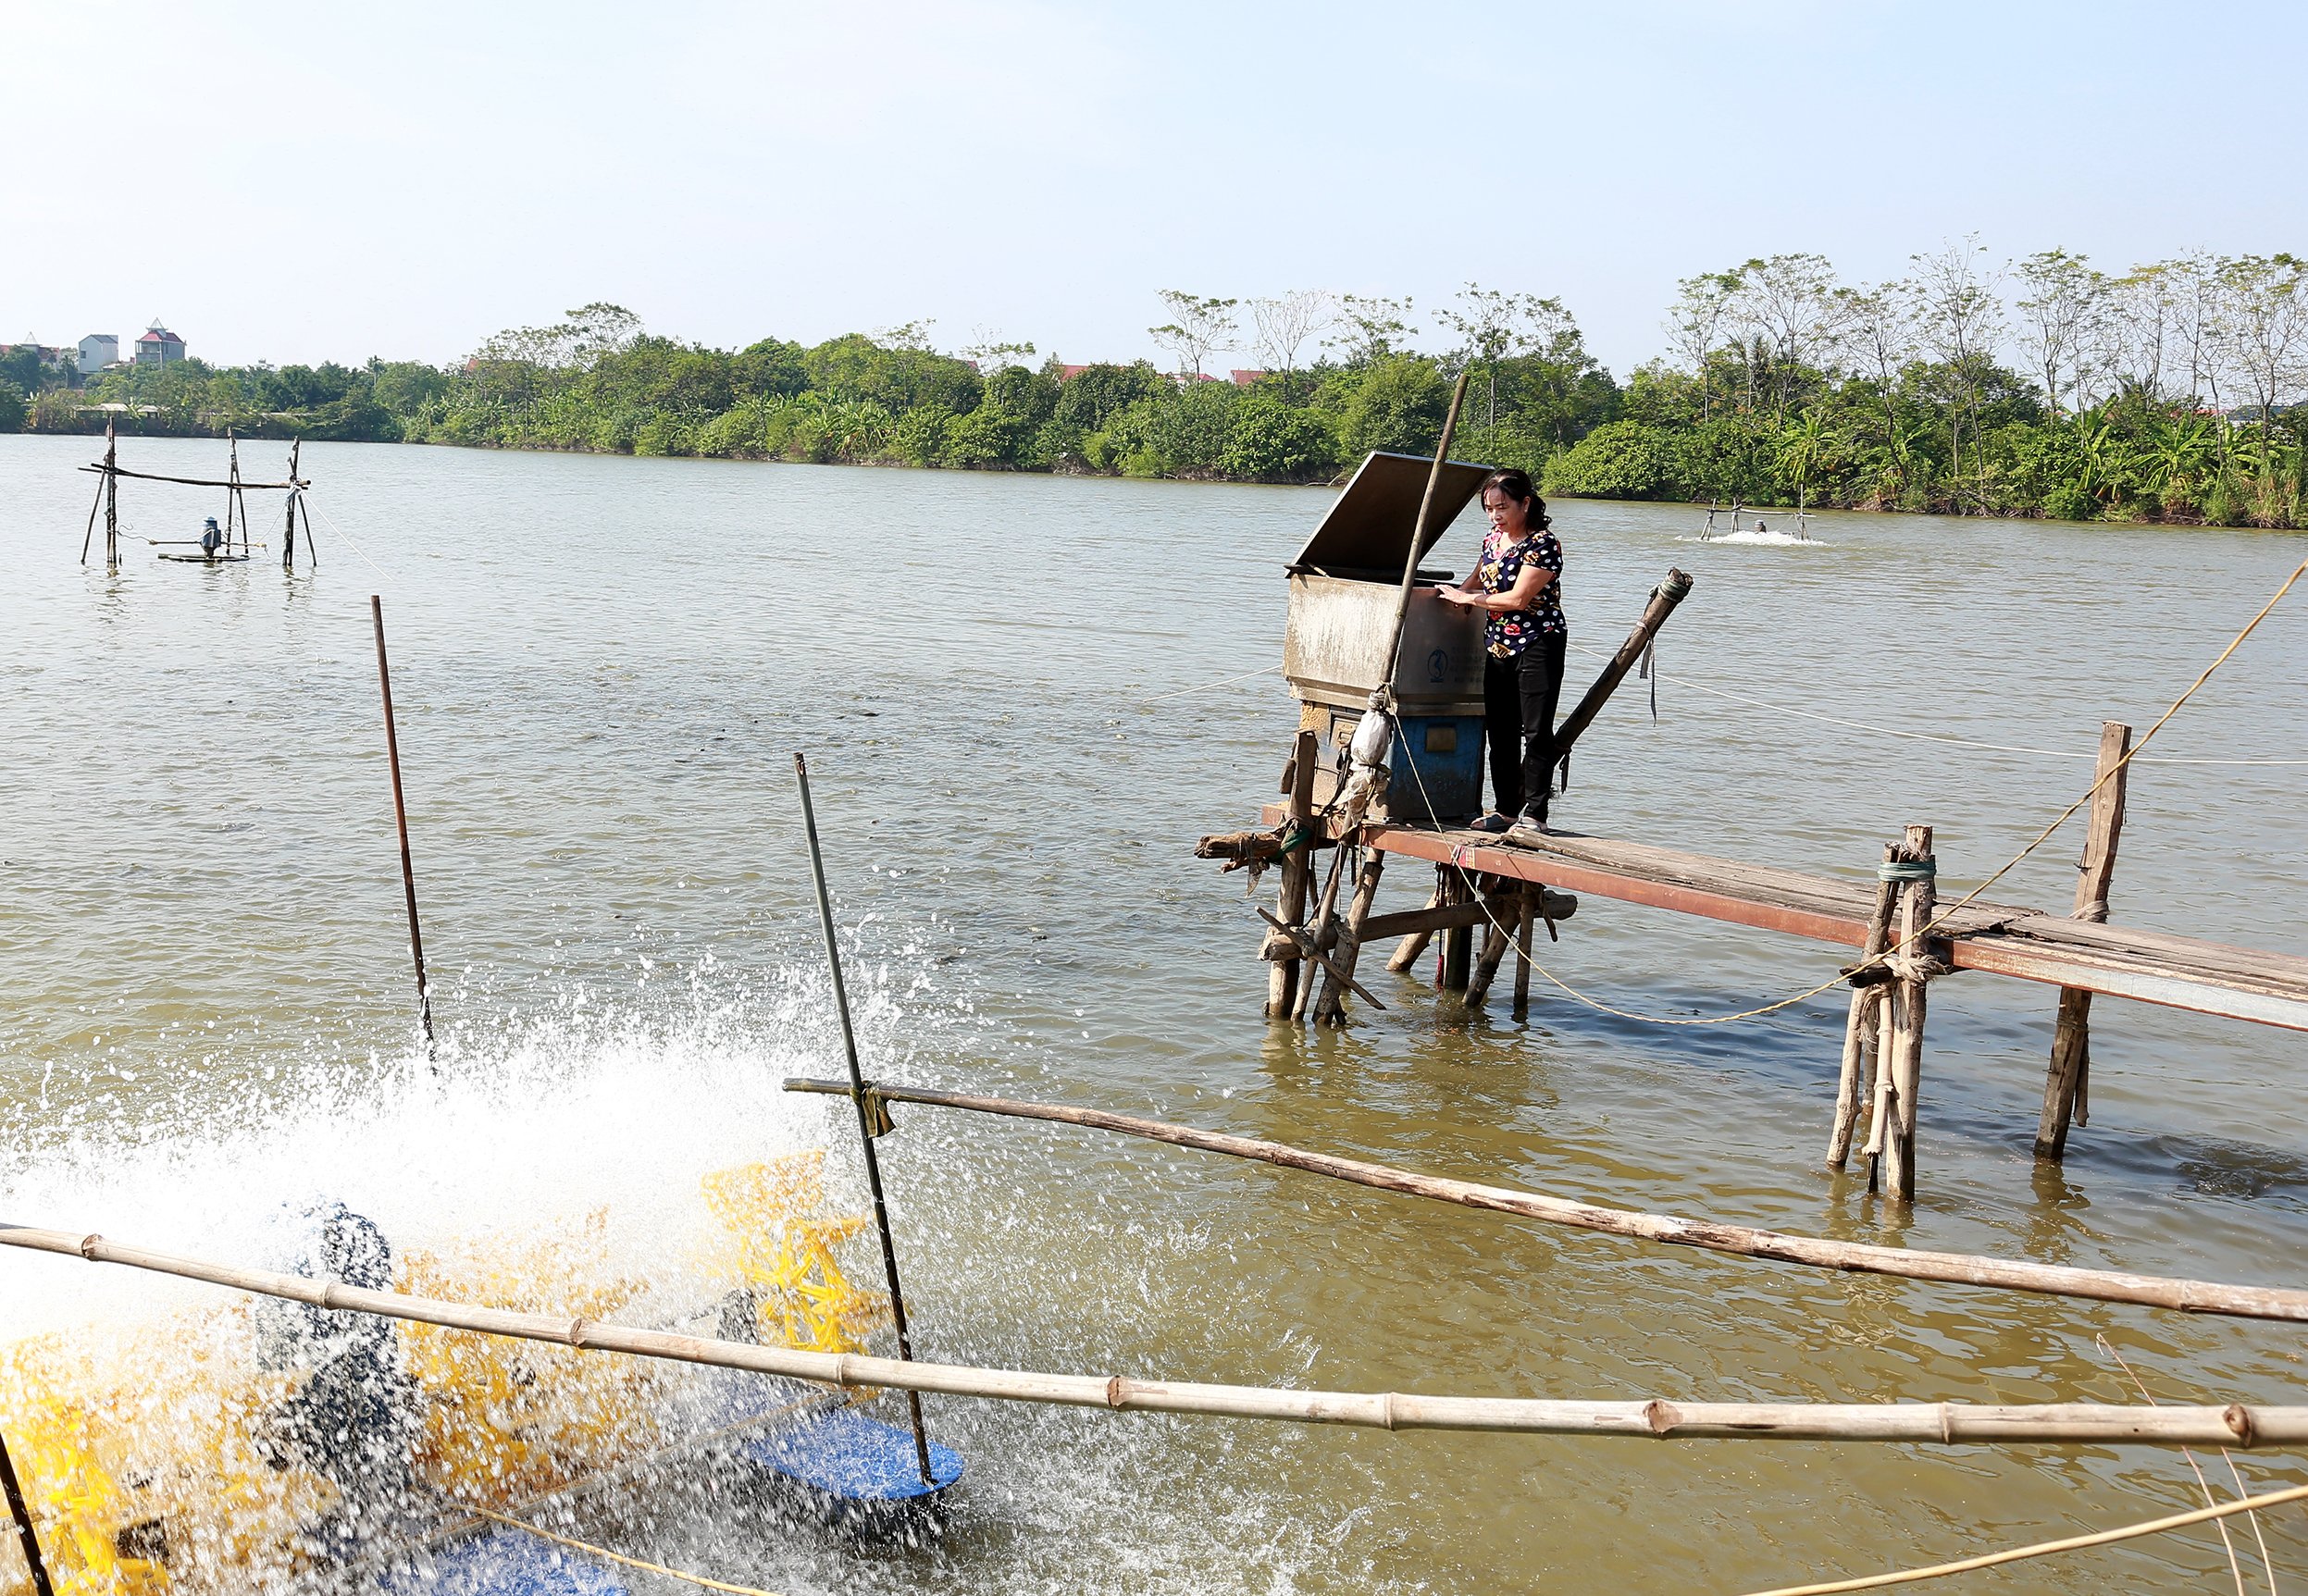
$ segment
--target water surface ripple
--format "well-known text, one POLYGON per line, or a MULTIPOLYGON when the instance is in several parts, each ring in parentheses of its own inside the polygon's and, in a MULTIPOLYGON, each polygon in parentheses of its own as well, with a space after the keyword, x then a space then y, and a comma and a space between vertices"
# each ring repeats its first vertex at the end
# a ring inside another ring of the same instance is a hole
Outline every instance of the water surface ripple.
MULTIPOLYGON (((783 1074, 836 1070, 788 756, 810 750, 874 1068, 919 1082, 1077 1101, 1647 1208, 1862 1239, 2296 1285, 2308 1274, 2308 1127, 2293 1090, 2301 1037, 2103 999, 2095 1015, 2092 1120, 2060 1172, 2029 1159, 2054 995, 1974 975, 1935 988, 1923 1088, 1922 1196, 1910 1224, 1819 1169, 1842 1014, 1834 996, 1723 1030, 1648 1028, 1554 999, 1470 1021, 1411 979, 1342 1036, 1269 1031, 1243 885, 1187 857, 1197 835, 1243 824, 1273 785, 1296 720, 1278 678, 1236 679, 1278 661, 1284 563, 1325 502, 1309 490, 336 446, 308 448, 322 534, 317 570, 162 565, 135 541, 119 574, 79 568, 89 440, 0 437, 0 942, 9 1001, 0 1021, 0 1215, 244 1257, 280 1203, 339 1194, 410 1242, 611 1206, 638 1257, 691 1221, 702 1170, 811 1142, 847 1149, 838 1105, 784 1097, 783 1074), (410 991, 366 607, 384 594, 445 1072, 413 1069, 410 991)), ((1079 1132, 912 1111, 882 1146, 924 1355, 1089 1373, 1569 1397, 2127 1400, 2103 1334, 2169 1400, 2304 1401, 2298 1330, 1799 1271, 1584 1237, 1079 1132)), ((1985 1450, 1383 1435, 931 1403, 933 1423, 974 1459, 952 1535, 936 1550, 846 1550, 741 1516, 672 1510, 627 1531, 637 1550, 786 1591, 1727 1590, 1942 1558, 2187 1506, 2193 1487, 2178 1456, 2073 1448, 1985 1450)), ((1682 507, 1557 505, 1575 644, 1611 647, 1670 563, 1698 578, 1659 650, 1666 673, 1840 719, 2083 756, 2067 761, 1877 736, 1667 686, 1654 724, 1631 687, 1583 746, 1559 819, 1575 828, 1859 876, 1905 821, 1934 823, 1945 883, 1961 891, 2084 788, 2101 719, 2153 720, 2308 549, 2296 536, 1821 514, 1812 546, 1701 545, 1682 507)), ((2301 952, 2301 768, 2157 765, 2137 773, 2113 900, 2124 922, 2301 952)), ((1594 900, 1545 957, 1567 981, 1640 1011, 1717 1013, 1804 988, 1832 972, 1836 950, 1594 900)), ((2307 759, 2308 600, 2280 610, 2158 744, 2173 756, 2307 759)), ((57 1260, 0 1258, 0 1338, 203 1298, 57 1260)), ((2226 1567, 2210 1530, 2031 1566, 2028 1590, 2211 1589, 2226 1567)), ((122 497, 134 532, 177 537, 219 508, 208 494, 137 482, 122 497)), ((2065 909, 2080 837, 2062 835, 1995 896, 2065 909)), ((132 440, 140 469, 206 473, 219 445, 132 440)), ((2308 1565, 2297 1519, 2266 1526, 2280 1565, 2308 1565)), ((2252 1457, 2245 1478, 2272 1489, 2308 1473, 2252 1457)), ((1406 863, 1384 901, 1421 896, 1406 863)))

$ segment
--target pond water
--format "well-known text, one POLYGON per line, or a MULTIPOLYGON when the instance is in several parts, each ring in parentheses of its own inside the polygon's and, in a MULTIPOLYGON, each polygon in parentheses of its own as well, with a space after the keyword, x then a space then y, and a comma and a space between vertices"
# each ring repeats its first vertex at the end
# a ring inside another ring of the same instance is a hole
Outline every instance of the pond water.
MULTIPOLYGON (((789 756, 809 751, 871 1070, 906 1081, 1111 1107, 1620 1205, 1847 1237, 2243 1281, 2299 1283, 2308 1210, 2303 1037, 2101 999, 2090 1122, 2059 1171, 2029 1157, 2055 995, 1977 975, 1935 987, 1922 1091, 1921 1197, 1909 1219, 1820 1169, 1843 1015, 1837 994, 1728 1027, 1651 1027, 1542 994, 1520 1022, 1391 975, 1342 1035, 1269 1027, 1244 881, 1190 859, 1196 836, 1250 823, 1287 753, 1296 713, 1278 676, 1283 566, 1327 502, 1316 490, 343 446, 309 447, 320 565, 160 563, 142 538, 190 537, 215 494, 126 483, 123 568, 81 567, 89 439, 0 437, 0 1216, 245 1262, 283 1203, 341 1197, 404 1243, 532 1227, 605 1206, 638 1268, 685 1221, 703 1171, 800 1145, 830 1144, 837 1188, 857 1189, 841 1103, 786 1096, 783 1076, 838 1073, 789 756), (420 1065, 366 607, 385 603, 442 1070, 420 1065)), ((922 1355, 1015 1367, 1367 1390, 1595 1398, 2128 1401, 2106 1338, 2165 1400, 2302 1401, 2299 1330, 1803 1271, 1583 1236, 1074 1131, 905 1110, 882 1157, 922 1355)), ((1736 1590, 1950 1557, 2188 1506, 2188 1465, 2165 1453, 1396 1435, 929 1401, 930 1424, 972 1459, 949 1533, 937 1547, 861 1549, 677 1504, 627 1532, 626 1549, 787 1592, 1736 1590)), ((1819 514, 1807 544, 1696 542, 1702 510, 1574 501, 1556 505, 1574 648, 1613 647, 1670 563, 1697 580, 1661 643, 1657 721, 1632 683, 1583 743, 1558 825, 1861 877, 1905 821, 1934 823, 1944 892, 1976 882, 2087 786, 2101 719, 2151 723, 2308 551, 2289 535, 1819 514)), ((2136 770, 2113 904, 2121 922, 2301 952, 2302 765, 2166 763, 2136 770)), ((1542 957, 1563 981, 1631 1010, 1689 1017, 1730 1012, 1826 980, 1841 951, 1595 899, 1542 957)), ((2308 596, 2294 595, 2149 750, 2182 760, 2308 761, 2308 596)), ((0 1256, 0 1340, 215 1299, 125 1272, 0 1256)), ((2031 1565, 2003 1589, 2213 1588, 2227 1572, 2210 1529, 2031 1565)), ((2066 910, 2080 835, 2062 833, 1993 894, 2066 910)), ((137 469, 213 475, 219 443, 129 440, 137 469)), ((2308 1527, 2266 1525, 2280 1570, 2308 1572, 2308 1527)), ((1381 907, 1420 902, 1432 879, 1401 862, 1381 907)), ((2308 1472, 2253 1455, 2243 1478, 2271 1490, 2308 1472)), ((1471 517, 1439 557, 1466 567, 1471 517)))

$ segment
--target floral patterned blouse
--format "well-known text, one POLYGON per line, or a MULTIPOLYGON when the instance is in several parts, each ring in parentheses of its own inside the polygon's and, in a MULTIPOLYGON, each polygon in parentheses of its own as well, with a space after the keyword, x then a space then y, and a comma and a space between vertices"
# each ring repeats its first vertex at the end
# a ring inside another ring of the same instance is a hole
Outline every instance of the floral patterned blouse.
POLYGON ((1558 599, 1563 554, 1558 540, 1547 530, 1511 543, 1494 531, 1486 534, 1475 573, 1482 589, 1493 595, 1512 589, 1528 563, 1556 573, 1556 578, 1542 588, 1528 609, 1491 614, 1485 628, 1485 646, 1492 656, 1507 660, 1520 655, 1534 637, 1547 634, 1567 635, 1567 627, 1558 599))

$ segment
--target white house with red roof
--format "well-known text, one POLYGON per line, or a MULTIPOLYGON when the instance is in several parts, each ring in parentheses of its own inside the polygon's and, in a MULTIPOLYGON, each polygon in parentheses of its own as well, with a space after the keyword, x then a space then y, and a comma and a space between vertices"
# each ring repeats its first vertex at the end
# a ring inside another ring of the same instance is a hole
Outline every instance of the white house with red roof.
POLYGON ((183 360, 186 355, 186 345, 182 340, 155 320, 135 342, 135 362, 141 365, 163 365, 183 360))

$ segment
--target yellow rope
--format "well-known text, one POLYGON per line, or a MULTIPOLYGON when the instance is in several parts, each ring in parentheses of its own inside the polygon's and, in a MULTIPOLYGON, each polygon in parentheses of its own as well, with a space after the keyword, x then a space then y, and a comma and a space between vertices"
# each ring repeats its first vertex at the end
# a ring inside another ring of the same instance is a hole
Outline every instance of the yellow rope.
MULTIPOLYGON (((2065 823, 2093 799, 2102 787, 2130 762, 2234 653, 2308 570, 2308 561, 2302 562, 2183 694, 2171 704, 2130 749, 2017 853, 1960 899, 1938 912, 1929 923, 1854 969, 1885 963, 1932 934, 2028 858, 2065 823)), ((1588 996, 1560 979, 1533 959, 1529 966, 1556 987, 1582 1004, 1612 1016, 1644 1023, 1687 1027, 1720 1025, 1767 1015, 1805 1001, 1846 983, 1843 973, 1791 996, 1735 1013, 1708 1017, 1661 1017, 1623 1009, 1588 996)), ((1478 891, 1474 896, 1493 927, 1505 936, 1513 934, 1483 902, 1478 891)), ((1472 889, 1471 872, 1454 858, 1451 864, 1472 889)), ((1425 790, 1415 760, 1408 764, 1424 795, 1425 790)))
POLYGON ((2103 1531, 2016 1548, 1940 1565, 1830 1582, 1787 1587, 1755 1592, 1749 1596, 1825 1596, 1924 1580, 2055 1553, 2084 1549, 2161 1533, 2223 1517, 2308 1499, 2308 1486, 2302 1486, 2103 1531))
POLYGON ((777 1596, 773 1592, 749 1586, 725 1582, 618 1553, 608 1549, 549 1532, 534 1525, 468 1503, 459 1503, 465 1510, 478 1516, 534 1535, 540 1539, 621 1565, 737 1596, 777 1596))

